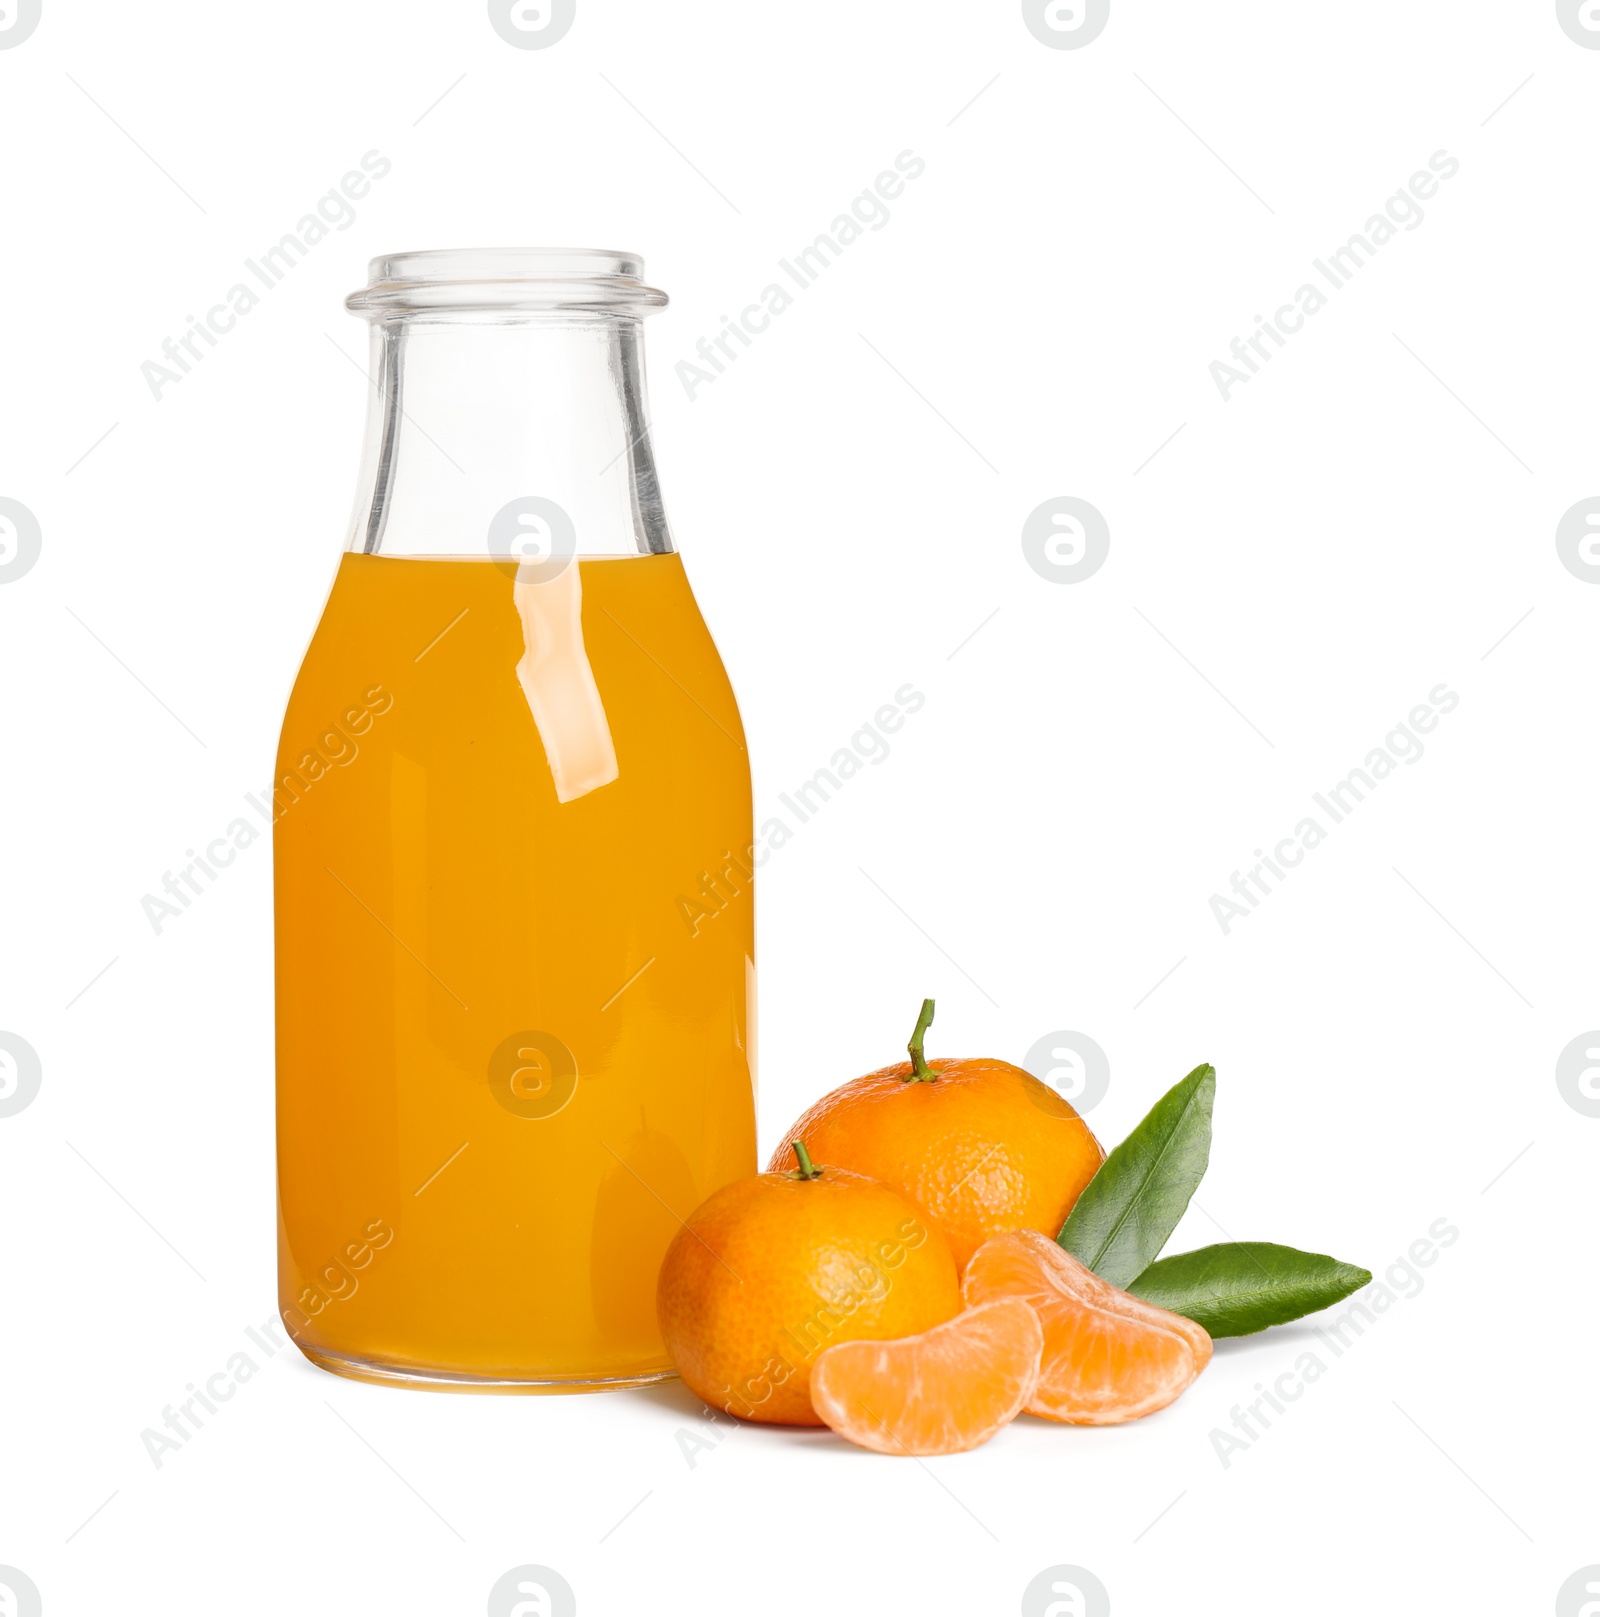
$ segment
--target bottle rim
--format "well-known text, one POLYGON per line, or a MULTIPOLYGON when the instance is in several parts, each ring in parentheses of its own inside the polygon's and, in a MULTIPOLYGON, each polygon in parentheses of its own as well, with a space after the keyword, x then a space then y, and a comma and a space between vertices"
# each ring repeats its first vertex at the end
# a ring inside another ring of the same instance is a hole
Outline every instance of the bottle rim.
POLYGON ((637 254, 606 249, 511 247, 507 248, 423 250, 380 255, 369 262, 369 284, 345 299, 350 312, 373 319, 451 309, 564 312, 639 317, 666 306, 667 294, 644 284, 644 260, 637 254))

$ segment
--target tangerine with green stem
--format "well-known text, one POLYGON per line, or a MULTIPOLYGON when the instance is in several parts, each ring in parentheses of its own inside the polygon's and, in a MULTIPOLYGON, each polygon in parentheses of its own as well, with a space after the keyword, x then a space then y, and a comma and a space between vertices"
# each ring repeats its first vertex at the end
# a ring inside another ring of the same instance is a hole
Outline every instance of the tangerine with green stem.
POLYGON ((892 1188, 829 1163, 796 1135, 790 1144, 797 1167, 786 1171, 778 1158, 772 1170, 723 1186, 690 1215, 668 1248, 658 1283, 658 1318, 667 1347, 685 1382, 707 1404, 752 1421, 814 1426, 823 1424, 811 1403, 811 1365, 826 1347, 860 1339, 885 1340, 917 1335, 953 1317, 962 1308, 957 1268, 946 1240, 918 1207, 892 1188))
MULTIPOLYGON (((907 1049, 909 1059, 871 1072, 832 1091, 805 1112, 784 1138, 803 1137, 817 1157, 890 1186, 917 1203, 948 1240, 960 1267, 992 1235, 1032 1228, 1054 1236, 1106 1156, 1096 1137, 1068 1101, 1020 1067, 992 1058, 928 1058, 923 1043, 934 1016, 934 1000, 926 999, 907 1049)), ((769 1166, 779 1168, 788 1148, 776 1154, 769 1166)))

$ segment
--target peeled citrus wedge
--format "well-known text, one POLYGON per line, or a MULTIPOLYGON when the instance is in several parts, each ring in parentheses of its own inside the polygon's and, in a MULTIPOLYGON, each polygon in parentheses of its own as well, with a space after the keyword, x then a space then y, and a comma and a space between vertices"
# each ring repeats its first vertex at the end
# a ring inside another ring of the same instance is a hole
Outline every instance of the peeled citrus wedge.
POLYGON ((1036 1312, 1045 1334, 1039 1381, 1025 1407, 1030 1414, 1074 1424, 1101 1425, 1130 1421, 1162 1409, 1179 1396, 1211 1359, 1212 1341, 1204 1329, 1188 1319, 1135 1298, 1096 1276, 1054 1241, 1034 1230, 994 1236, 980 1247, 966 1270, 962 1294, 970 1308, 1006 1298, 1024 1301, 1036 1312))
POLYGON ((1023 1410, 1036 1388, 1045 1336, 1040 1321, 1026 1301, 1008 1297, 982 1303, 920 1334, 889 1341, 849 1341, 825 1349, 812 1364, 810 1390, 813 1407, 827 1425, 861 1447, 892 1455, 927 1456, 967 1451, 982 1445, 1023 1410))

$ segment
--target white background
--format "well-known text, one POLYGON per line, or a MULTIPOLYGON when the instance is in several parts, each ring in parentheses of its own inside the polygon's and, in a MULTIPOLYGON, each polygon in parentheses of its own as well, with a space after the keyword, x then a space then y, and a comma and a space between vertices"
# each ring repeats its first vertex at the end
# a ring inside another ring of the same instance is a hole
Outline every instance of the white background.
POLYGON ((585 1613, 1016 1612, 1030 1578, 1058 1562, 1089 1567, 1127 1614, 1548 1611, 1572 1571, 1596 1560, 1593 1177, 1600 1125, 1561 1100, 1556 1055, 1600 1019, 1596 993, 1595 655, 1600 592, 1561 566, 1555 524, 1596 488, 1595 184, 1600 55, 1569 40, 1550 5, 1114 1, 1109 27, 1084 49, 1046 49, 1012 5, 674 6, 588 0, 558 45, 514 50, 475 4, 45 4, 36 34, 0 57, 0 490, 38 517, 42 558, 0 592, 0 1021, 41 1055, 39 1098, 0 1125, 0 1560, 34 1579, 48 1612, 482 1612, 493 1581, 520 1562, 560 1569, 585 1613), (567 1400, 412 1397, 332 1379, 285 1351, 157 1472, 139 1437, 274 1312, 270 857, 264 840, 158 938, 139 904, 267 778, 283 704, 343 543, 365 404, 364 331, 340 306, 381 250, 515 243, 635 248, 674 301, 647 329, 657 456, 676 537, 741 699, 762 819, 908 680, 927 706, 761 873, 762 1148, 819 1092, 898 1055, 922 994, 940 999, 931 1051, 1020 1057, 1049 1030, 1085 1031, 1110 1054, 1111 1090, 1089 1120, 1110 1144, 1197 1061, 1220 1071, 1213 1166, 1172 1249, 1233 1237, 1283 1240, 1382 1270, 1443 1217, 1461 1234, 1407 1297, 1337 1361, 1305 1324, 1232 1344, 1169 1412, 1106 1432, 1021 1421, 980 1452, 919 1465, 855 1452, 830 1435, 743 1427, 716 1449, 681 1388, 567 1400), (394 171, 183 383, 155 402, 139 370, 373 148, 394 171), (927 172, 726 374, 690 401, 672 369, 908 149, 927 172), (1225 937, 1207 904, 1444 681, 1460 706, 1286 882, 1225 937), (1207 371, 1441 149, 1461 172, 1229 403, 1207 371), (1110 523, 1110 559, 1081 584, 1045 581, 1023 559, 1023 519, 1059 494, 1091 500, 1110 523), (1226 1468, 1208 1434, 1309 1349, 1328 1372, 1226 1468))

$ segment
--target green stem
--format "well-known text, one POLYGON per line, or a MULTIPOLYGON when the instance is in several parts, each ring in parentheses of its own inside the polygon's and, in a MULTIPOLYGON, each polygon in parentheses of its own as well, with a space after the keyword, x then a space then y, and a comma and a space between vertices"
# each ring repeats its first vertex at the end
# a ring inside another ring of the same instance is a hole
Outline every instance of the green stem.
POLYGON ((805 1144, 800 1140, 796 1140, 791 1143, 799 1165, 798 1170, 790 1176, 800 1180, 814 1180, 821 1177, 822 1170, 813 1164, 805 1144))
POLYGON ((907 1047, 912 1063, 912 1072, 905 1081, 910 1082, 935 1082, 939 1074, 930 1068, 925 1057, 923 1045, 924 1037, 934 1018, 934 999, 925 999, 912 1037, 907 1047))

